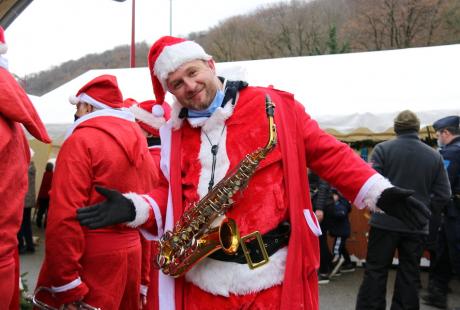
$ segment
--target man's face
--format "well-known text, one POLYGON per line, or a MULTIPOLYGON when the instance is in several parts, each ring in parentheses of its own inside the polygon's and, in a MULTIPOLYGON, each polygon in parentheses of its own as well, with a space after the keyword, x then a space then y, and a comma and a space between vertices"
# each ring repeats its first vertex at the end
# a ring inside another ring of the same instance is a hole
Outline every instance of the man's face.
POLYGON ((438 146, 443 146, 449 143, 449 133, 447 130, 443 129, 442 130, 436 131, 436 137, 438 141, 438 146))
POLYGON ((193 60, 184 64, 175 71, 169 74, 166 82, 168 89, 177 99, 183 107, 190 108, 196 110, 204 110, 210 105, 215 96, 220 83, 215 73, 214 61, 193 60))

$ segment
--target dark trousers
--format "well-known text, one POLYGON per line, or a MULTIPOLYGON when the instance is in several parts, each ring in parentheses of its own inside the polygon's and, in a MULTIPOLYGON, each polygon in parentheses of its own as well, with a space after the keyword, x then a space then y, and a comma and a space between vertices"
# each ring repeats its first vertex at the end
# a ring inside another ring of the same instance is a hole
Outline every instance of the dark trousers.
POLYGON ((439 290, 442 294, 447 295, 449 281, 450 281, 454 273, 460 278, 460 217, 446 217, 439 233, 438 238, 438 243, 436 259, 432 268, 432 272, 430 272, 430 283, 439 290))
POLYGON ((335 236, 332 254, 335 256, 343 256, 345 264, 349 264, 351 261, 350 256, 346 248, 346 243, 347 237, 335 236))
POLYGON ((419 235, 395 232, 371 227, 369 234, 368 248, 364 278, 359 291, 357 300, 356 309, 360 310, 364 309, 368 310, 373 309, 386 310, 386 290, 388 274, 396 250, 398 250, 399 256, 399 264, 397 270, 391 309, 419 309, 419 290, 417 284, 419 276, 419 256, 422 246, 422 241, 419 235))
POLYGON ((32 236, 31 217, 31 212, 32 208, 24 208, 23 214, 23 218, 20 229, 17 236, 18 238, 18 246, 20 251, 26 250, 33 250, 34 248, 32 236))
POLYGON ((44 217, 45 215, 44 226, 46 226, 46 216, 49 204, 49 198, 39 198, 38 201, 38 209, 37 213, 36 222, 37 225, 40 229, 42 226, 43 215, 44 217))
POLYGON ((320 264, 319 273, 324 274, 329 274, 331 270, 331 265, 332 257, 327 241, 327 229, 323 226, 325 225, 321 225, 322 234, 319 238, 320 252, 320 264))

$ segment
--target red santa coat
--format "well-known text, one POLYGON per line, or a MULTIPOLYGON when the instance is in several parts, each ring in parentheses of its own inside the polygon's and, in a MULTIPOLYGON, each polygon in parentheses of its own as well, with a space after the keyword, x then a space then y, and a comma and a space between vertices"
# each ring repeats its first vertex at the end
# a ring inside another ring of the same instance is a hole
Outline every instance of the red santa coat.
POLYGON ((10 73, 5 68, 0 66, 0 173, 1 177, 0 186, 0 198, 3 203, 0 213, 0 280, 0 309, 8 309, 10 305, 18 305, 18 300, 12 300, 19 288, 18 279, 20 275, 15 275, 15 268, 19 270, 14 257, 17 250, 17 233, 21 225, 24 201, 24 197, 28 187, 28 179, 27 172, 30 160, 30 152, 28 143, 21 124, 36 138, 46 143, 50 142, 46 130, 29 98, 10 73))
POLYGON ((226 215, 236 220, 241 236, 259 229, 262 234, 274 228, 284 219, 289 219, 292 229, 289 246, 272 255, 268 264, 258 269, 249 271, 248 266, 205 259, 187 273, 186 278, 173 279, 160 274, 160 309, 193 309, 201 307, 215 308, 217 303, 224 309, 245 303, 276 309, 318 309, 318 293, 316 271, 319 264, 319 254, 317 236, 319 230, 311 208, 307 176, 307 165, 323 178, 338 188, 346 197, 363 207, 367 192, 377 178, 376 173, 347 146, 321 130, 305 111, 303 106, 296 102, 291 94, 271 89, 249 87, 241 91, 234 110, 230 104, 216 110, 201 128, 194 128, 186 121, 182 123, 177 117, 178 110, 174 111, 171 124, 174 129, 166 127, 162 129, 162 149, 161 168, 169 183, 169 188, 158 188, 151 195, 160 207, 168 200, 165 222, 165 229, 170 229, 182 214, 186 205, 198 200, 206 194, 211 170, 211 144, 219 144, 215 174, 217 183, 229 170, 237 165, 245 155, 266 144, 268 139, 268 122, 265 110, 265 94, 269 93, 276 106, 275 117, 279 143, 261 164, 244 192, 235 199, 235 204, 226 215))
POLYGON ((147 192, 151 190, 158 176, 144 138, 133 117, 125 112, 112 110, 101 110, 86 115, 77 121, 75 128, 63 145, 58 156, 52 186, 46 233, 46 254, 37 285, 51 288, 55 294, 55 298, 50 300, 47 296, 38 296, 51 304, 58 305, 84 298, 85 302, 103 309, 136 309, 139 301, 141 251, 138 231, 123 224, 95 230, 88 230, 82 227, 76 219, 76 212, 78 208, 94 204, 106 198, 95 192, 95 186, 102 186, 124 192, 147 192))

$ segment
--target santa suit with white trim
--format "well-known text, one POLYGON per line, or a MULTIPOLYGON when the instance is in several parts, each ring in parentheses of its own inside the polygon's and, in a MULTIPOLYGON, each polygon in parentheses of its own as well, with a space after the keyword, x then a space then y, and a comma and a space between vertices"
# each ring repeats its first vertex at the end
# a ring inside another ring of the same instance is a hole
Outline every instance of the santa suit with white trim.
POLYGON ((9 72, 7 59, 3 55, 7 50, 3 29, 0 25, 0 162, 0 196, 2 203, 0 214, 0 234, 1 238, 0 247, 0 309, 17 309, 19 305, 19 276, 18 243, 17 236, 22 220, 24 199, 28 186, 28 169, 31 155, 28 142, 21 124, 36 138, 45 143, 51 142, 44 126, 27 94, 9 72))
MULTIPOLYGON (((138 309, 139 305, 141 256, 141 248, 138 230, 125 225, 116 225, 96 230, 83 229, 76 220, 76 210, 81 207, 93 204, 104 199, 95 189, 97 185, 125 192, 133 191, 140 193, 151 191, 158 178, 152 158, 148 151, 146 141, 130 112, 122 109, 123 99, 115 77, 110 75, 103 75, 92 80, 80 89, 71 102, 79 104, 87 103, 98 109, 79 118, 71 129, 58 155, 52 185, 46 233, 46 255, 40 273, 37 285, 51 288, 55 296, 51 299, 48 293, 38 294, 38 298, 51 305, 58 306, 83 299, 87 304, 104 309, 138 309)), ((133 222, 145 221, 149 214, 137 214, 133 222)))
MULTIPOLYGON (((136 119, 137 124, 140 126, 142 131, 147 138, 148 149, 153 159, 155 166, 154 174, 158 173, 160 165, 160 157, 161 143, 159 131, 160 127, 163 126, 170 117, 171 112, 171 108, 167 102, 160 104, 153 100, 149 100, 138 103, 131 99, 125 99, 125 105, 133 114, 136 119)), ((158 270, 152 266, 152 260, 156 257, 158 246, 155 241, 147 239, 141 235, 142 251, 142 264, 141 287, 141 294, 145 296, 146 302, 144 306, 145 309, 153 310, 158 309, 158 270)))
MULTIPOLYGON (((263 234, 277 227, 280 222, 288 219, 292 229, 288 246, 278 250, 263 267, 253 270, 242 264, 218 261, 208 258, 199 263, 183 277, 176 279, 160 274, 160 309, 233 309, 237 308, 256 309, 318 309, 317 271, 319 256, 317 235, 320 230, 311 208, 307 176, 307 166, 336 187, 360 208, 373 205, 382 191, 391 185, 366 164, 347 146, 321 130, 291 94, 269 88, 248 87, 239 91, 233 106, 230 100, 207 116, 184 120, 177 117, 182 108, 179 102, 174 103, 171 120, 160 130, 162 143, 161 168, 167 182, 151 193, 151 206, 136 202, 136 212, 151 207, 164 219, 165 229, 172 230, 172 226, 181 216, 185 208, 206 195, 212 172, 211 144, 218 144, 214 175, 216 184, 248 154, 268 143, 268 121, 265 109, 265 95, 269 94, 276 106, 275 117, 279 139, 276 147, 261 163, 244 192, 234 197, 235 203, 226 215, 235 220, 242 236, 257 230, 263 234)), ((187 62, 198 59, 209 60, 210 56, 196 43, 172 37, 163 37, 152 46, 149 56, 149 65, 157 101, 164 100, 165 80, 169 74, 187 62)), ((157 219, 155 229, 160 232, 162 223, 157 219)))

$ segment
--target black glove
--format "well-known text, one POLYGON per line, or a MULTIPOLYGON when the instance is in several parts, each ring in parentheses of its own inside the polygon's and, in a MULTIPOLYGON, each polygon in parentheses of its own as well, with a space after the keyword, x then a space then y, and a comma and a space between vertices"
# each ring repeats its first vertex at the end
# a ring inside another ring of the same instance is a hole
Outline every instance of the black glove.
POLYGON ((377 202, 377 206, 387 214, 397 218, 406 224, 410 229, 417 230, 423 229, 427 224, 431 215, 429 208, 424 204, 412 196, 414 192, 413 190, 409 190, 397 187, 392 187, 384 190, 377 202))
POLYGON ((82 226, 86 226, 91 229, 95 229, 126 222, 133 221, 136 214, 134 205, 132 201, 123 196, 120 192, 102 187, 96 186, 96 191, 107 198, 106 200, 94 205, 77 209, 77 219, 82 226))

